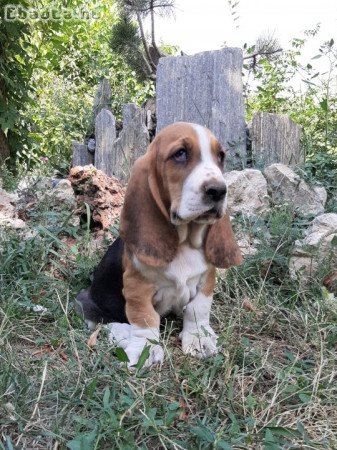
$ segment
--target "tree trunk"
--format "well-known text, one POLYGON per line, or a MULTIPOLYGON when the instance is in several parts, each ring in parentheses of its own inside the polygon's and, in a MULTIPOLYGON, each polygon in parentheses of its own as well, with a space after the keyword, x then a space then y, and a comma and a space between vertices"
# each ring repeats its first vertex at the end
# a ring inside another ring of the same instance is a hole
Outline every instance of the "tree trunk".
POLYGON ((10 154, 10 150, 7 138, 5 134, 1 128, 0 130, 0 164, 3 164, 6 159, 9 158, 10 154))

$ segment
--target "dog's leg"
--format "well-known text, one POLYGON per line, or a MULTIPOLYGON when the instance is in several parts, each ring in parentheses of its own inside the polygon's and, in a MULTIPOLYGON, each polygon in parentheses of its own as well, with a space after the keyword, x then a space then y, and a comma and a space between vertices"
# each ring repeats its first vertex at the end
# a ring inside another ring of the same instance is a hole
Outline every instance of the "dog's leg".
POLYGON ((217 336, 209 324, 210 318, 210 311, 213 297, 212 294, 215 283, 215 269, 211 268, 205 278, 205 282, 202 288, 190 302, 186 307, 183 316, 183 329, 180 335, 182 343, 182 349, 185 354, 191 354, 197 357, 206 357, 218 352, 217 341, 217 336))
POLYGON ((148 366, 163 362, 164 353, 162 348, 159 344, 160 334, 159 335, 160 316, 155 310, 152 301, 153 301, 154 289, 153 284, 146 280, 138 270, 128 261, 123 277, 124 285, 123 293, 126 300, 126 313, 130 326, 129 344, 124 348, 129 360, 128 366, 133 366, 137 363, 142 352, 146 345, 150 345, 150 354, 144 366, 148 366))

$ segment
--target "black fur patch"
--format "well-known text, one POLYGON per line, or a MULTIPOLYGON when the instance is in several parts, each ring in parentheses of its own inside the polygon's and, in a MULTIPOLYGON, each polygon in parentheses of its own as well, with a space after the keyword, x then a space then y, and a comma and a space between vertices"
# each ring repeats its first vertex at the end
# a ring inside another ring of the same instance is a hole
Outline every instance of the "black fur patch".
POLYGON ((123 285, 123 276, 122 257, 124 249, 124 244, 121 238, 117 238, 115 242, 111 245, 95 270, 92 285, 87 289, 80 292, 76 299, 75 310, 86 319, 98 323, 108 323, 113 322, 128 323, 125 311, 125 299, 122 293, 123 285))

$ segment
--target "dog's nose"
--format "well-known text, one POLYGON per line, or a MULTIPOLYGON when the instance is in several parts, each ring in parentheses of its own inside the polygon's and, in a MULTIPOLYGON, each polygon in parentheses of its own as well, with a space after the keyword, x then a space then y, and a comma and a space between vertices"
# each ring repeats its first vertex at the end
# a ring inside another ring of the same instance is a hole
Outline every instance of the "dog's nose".
POLYGON ((225 184, 217 185, 213 184, 215 185, 210 185, 205 187, 205 191, 208 198, 209 198, 213 201, 217 202, 221 200, 225 197, 227 190, 227 188, 225 184))

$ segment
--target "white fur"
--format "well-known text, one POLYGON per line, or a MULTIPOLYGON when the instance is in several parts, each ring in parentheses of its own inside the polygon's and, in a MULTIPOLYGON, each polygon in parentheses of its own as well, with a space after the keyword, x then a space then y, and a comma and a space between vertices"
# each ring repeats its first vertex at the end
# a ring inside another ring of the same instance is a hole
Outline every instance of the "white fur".
POLYGON ((110 332, 109 335, 109 341, 115 346, 121 347, 125 349, 129 343, 130 337, 131 325, 126 323, 119 323, 116 322, 108 324, 108 328, 110 332))
MULTIPOLYGON (((202 192, 204 183, 210 180, 214 180, 214 182, 224 183, 224 177, 222 172, 212 157, 210 136, 205 128, 196 124, 191 124, 197 133, 199 142, 201 157, 200 163, 196 166, 186 179, 183 185, 181 200, 177 212, 180 218, 184 220, 193 220, 211 208, 210 204, 203 201, 203 192, 202 192)), ((224 198, 221 212, 224 213, 226 206, 226 202, 224 198)))
POLYGON ((187 306, 184 312, 183 321, 183 329, 180 335, 182 343, 182 349, 185 354, 191 354, 198 357, 206 357, 218 352, 217 341, 217 336, 214 332, 209 323, 212 300, 212 296, 207 297, 200 291, 196 296, 187 306))
POLYGON ((133 260, 137 269, 149 280, 154 284, 156 292, 154 299, 154 306, 159 315, 163 315, 171 311, 177 314, 182 314, 183 309, 196 295, 200 287, 204 280, 206 272, 209 266, 205 259, 203 250, 200 248, 193 248, 187 244, 182 244, 179 248, 177 255, 171 263, 165 268, 154 268, 141 263, 135 256, 133 260))
POLYGON ((129 360, 128 366, 130 367, 135 365, 138 361, 141 354, 143 350, 146 345, 151 345, 150 354, 145 364, 145 367, 151 366, 153 364, 157 364, 163 362, 164 354, 163 349, 159 344, 154 344, 149 341, 154 341, 159 342, 159 328, 140 328, 134 325, 131 325, 129 342, 125 350, 128 356, 129 360))
POLYGON ((141 328, 134 325, 117 323, 112 323, 107 326, 110 329, 109 340, 113 345, 121 347, 124 349, 129 359, 128 365, 130 368, 136 364, 145 346, 150 344, 150 354, 144 365, 146 368, 153 364, 157 364, 163 362, 164 354, 162 347, 159 345, 154 343, 154 341, 159 342, 159 329, 155 328, 141 328))

